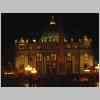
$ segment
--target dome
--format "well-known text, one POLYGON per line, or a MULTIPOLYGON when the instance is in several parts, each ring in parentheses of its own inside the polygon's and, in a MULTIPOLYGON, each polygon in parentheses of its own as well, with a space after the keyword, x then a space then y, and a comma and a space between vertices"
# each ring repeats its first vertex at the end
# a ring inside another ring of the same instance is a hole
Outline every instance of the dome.
POLYGON ((41 41, 48 42, 58 42, 59 40, 59 35, 55 33, 51 32, 44 32, 41 37, 41 41))

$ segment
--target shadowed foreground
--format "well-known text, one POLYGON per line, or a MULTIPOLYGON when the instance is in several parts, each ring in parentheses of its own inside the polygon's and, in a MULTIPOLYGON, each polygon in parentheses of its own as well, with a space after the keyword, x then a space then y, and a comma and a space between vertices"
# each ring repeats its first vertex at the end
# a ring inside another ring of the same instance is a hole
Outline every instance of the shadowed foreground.
POLYGON ((2 82, 1 85, 3 87, 96 87, 97 85, 97 79, 93 80, 93 77, 89 77, 91 78, 87 81, 81 81, 79 75, 64 75, 66 76, 62 75, 58 75, 60 76, 56 75, 55 76, 53 75, 54 76, 50 75, 46 75, 39 77, 41 76, 36 77, 30 76, 24 76, 22 75, 18 76, 8 75, 10 76, 2 75, 1 82, 2 82))

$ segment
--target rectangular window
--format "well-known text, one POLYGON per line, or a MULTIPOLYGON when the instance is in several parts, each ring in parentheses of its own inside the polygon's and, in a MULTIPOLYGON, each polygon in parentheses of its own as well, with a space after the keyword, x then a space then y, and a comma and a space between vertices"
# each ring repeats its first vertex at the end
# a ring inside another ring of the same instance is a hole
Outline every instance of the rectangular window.
POLYGON ((56 54, 51 54, 51 58, 54 62, 56 59, 56 54))
POLYGON ((49 61, 50 60, 50 56, 47 56, 47 61, 49 61))
POLYGON ((37 61, 42 61, 42 54, 38 53, 37 54, 37 61))

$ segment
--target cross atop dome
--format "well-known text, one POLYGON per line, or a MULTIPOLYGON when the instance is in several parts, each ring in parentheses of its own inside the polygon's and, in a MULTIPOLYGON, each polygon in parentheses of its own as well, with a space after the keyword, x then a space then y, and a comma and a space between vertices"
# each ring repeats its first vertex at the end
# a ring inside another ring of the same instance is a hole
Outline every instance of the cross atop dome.
POLYGON ((54 16, 49 16, 50 18, 50 23, 48 24, 52 25, 55 25, 56 24, 54 16))
POLYGON ((55 32, 56 30, 56 25, 55 16, 49 16, 49 21, 48 30, 52 32, 55 32))

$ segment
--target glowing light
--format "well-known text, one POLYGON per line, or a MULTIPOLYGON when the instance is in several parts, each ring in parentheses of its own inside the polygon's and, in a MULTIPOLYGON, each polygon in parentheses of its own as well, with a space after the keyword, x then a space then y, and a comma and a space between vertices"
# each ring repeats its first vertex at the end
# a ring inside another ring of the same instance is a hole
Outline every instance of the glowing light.
POLYGON ((28 43, 28 40, 26 40, 26 43, 28 43))
POLYGON ((29 70, 27 69, 29 68, 25 67, 25 71, 29 70))
POLYGON ((36 42, 35 38, 33 41, 34 42, 36 42))
POLYGON ((15 40, 15 43, 17 43, 17 40, 15 40))
POLYGON ((50 24, 52 25, 57 24, 53 21, 51 21, 50 24))
POLYGON ((36 68, 33 68, 31 71, 32 74, 37 74, 37 72, 36 68))
POLYGON ((21 36, 20 43, 25 43, 24 38, 23 40, 23 36, 22 38, 21 36))
POLYGON ((26 68, 25 66, 25 71, 31 71, 32 69, 33 68, 29 65, 28 64, 26 68))
POLYGON ((99 65, 95 66, 96 67, 94 68, 98 70, 100 65, 98 64, 99 65))
POLYGON ((87 69, 83 71, 87 72, 91 72, 90 71, 89 69, 87 69))
POLYGON ((14 74, 14 72, 4 72, 5 75, 10 75, 14 74))
POLYGON ((71 56, 71 53, 68 53, 67 56, 71 56))
POLYGON ((86 36, 84 36, 84 41, 87 42, 88 42, 88 37, 86 36))
POLYGON ((29 84, 27 83, 23 85, 26 87, 29 87, 29 84))

